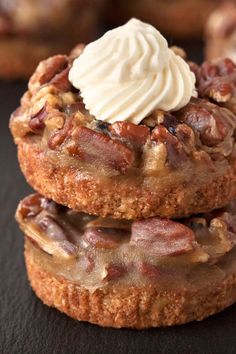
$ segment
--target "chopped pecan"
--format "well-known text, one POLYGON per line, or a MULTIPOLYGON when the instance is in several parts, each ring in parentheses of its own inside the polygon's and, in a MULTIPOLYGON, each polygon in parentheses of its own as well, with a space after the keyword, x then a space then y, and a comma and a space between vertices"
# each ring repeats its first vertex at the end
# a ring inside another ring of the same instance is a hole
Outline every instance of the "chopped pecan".
POLYGON ((234 115, 229 111, 205 100, 196 98, 192 98, 189 104, 174 114, 180 121, 185 123, 198 133, 202 144, 207 146, 212 147, 222 142, 226 137, 228 135, 232 133, 236 124, 236 119, 234 115))
POLYGON ((62 129, 63 128, 66 117, 65 114, 56 109, 55 110, 51 110, 48 114, 46 118, 45 120, 44 118, 44 123, 51 131, 54 130, 62 129))
POLYGON ((236 92, 236 65, 231 59, 226 58, 224 59, 218 59, 214 61, 204 62, 201 66, 196 73, 197 81, 197 85, 198 91, 201 97, 205 97, 213 99, 216 102, 231 109, 236 114, 236 106, 235 102, 236 92))
POLYGON ((69 74, 70 67, 67 67, 62 71, 57 74, 50 80, 49 84, 51 84, 55 86, 55 87, 61 91, 68 91, 70 90, 72 86, 68 78, 68 74, 69 74))
POLYGON ((35 72, 30 79, 29 84, 29 90, 33 93, 36 91, 43 85, 50 82, 54 77, 65 69, 68 65, 68 60, 67 56, 63 55, 56 55, 54 56, 49 58, 41 62, 40 63, 37 68, 35 72))
POLYGON ((143 119, 142 124, 150 128, 154 128, 156 125, 161 124, 162 124, 164 119, 165 113, 164 111, 155 109, 148 117, 147 117, 143 119))
POLYGON ((92 130, 88 128, 83 126, 78 126, 74 131, 72 135, 75 144, 72 148, 68 149, 69 153, 79 158, 89 162, 94 162, 98 163, 102 162, 115 169, 121 172, 125 172, 128 168, 132 166, 135 158, 134 151, 126 146, 122 143, 114 140, 104 134, 99 133, 92 130))
POLYGON ((170 167, 175 168, 179 168, 179 165, 185 162, 187 157, 186 153, 183 147, 183 146, 176 136, 172 135, 164 126, 160 125, 161 126, 156 126, 151 135, 151 140, 162 143, 166 146, 167 152, 167 160, 169 164, 170 167))
MULTIPOLYGON (((195 143, 194 134, 191 128, 186 125, 181 123, 181 122, 182 121, 172 114, 168 113, 165 113, 164 116, 163 121, 163 125, 167 128, 169 133, 173 135, 177 138, 176 142, 178 146, 179 146, 178 151, 180 152, 184 150, 187 154, 190 154, 195 148, 195 143), (177 143, 178 139, 179 143, 177 143)), ((184 155, 182 152, 182 156, 184 159, 184 155)))
POLYGON ((30 129, 35 133, 40 133, 44 130, 45 126, 45 122, 44 121, 46 118, 48 114, 48 113, 45 106, 43 106, 37 113, 32 116, 31 117, 28 124, 30 129))
POLYGON ((197 79, 199 80, 199 84, 215 78, 217 77, 221 77, 235 73, 236 67, 236 65, 231 59, 227 58, 220 58, 222 59, 217 59, 213 61, 207 61, 203 63, 200 67, 197 79))
POLYGON ((57 149, 71 134, 73 127, 73 121, 70 119, 68 119, 65 123, 63 128, 51 135, 48 141, 48 147, 53 150, 57 149))
POLYGON ((170 134, 175 134, 177 126, 178 126, 179 122, 178 120, 173 114, 169 113, 165 113, 163 116, 163 120, 162 123, 164 127, 166 127, 170 134))
POLYGON ((83 237, 84 241, 88 243, 96 248, 113 249, 119 247, 119 246, 125 238, 126 240, 127 234, 128 234, 126 230, 112 228, 98 227, 87 227, 84 233, 83 237))
POLYGON ((143 146, 146 142, 149 136, 149 132, 150 132, 148 127, 143 125, 136 125, 132 123, 126 122, 118 122, 111 124, 109 127, 110 132, 114 135, 116 135, 119 137, 123 138, 132 144, 134 147, 139 148, 143 146))
POLYGON ((75 102, 71 104, 65 106, 64 110, 67 115, 71 116, 78 112, 82 112, 80 113, 85 114, 87 113, 87 111, 83 102, 84 101, 78 101, 76 102, 75 102))
POLYGON ((128 270, 126 266, 123 264, 114 264, 112 263, 107 266, 106 266, 105 270, 105 274, 103 278, 103 281, 111 281, 116 280, 122 277, 127 274, 128 270))
POLYGON ((179 255, 187 252, 193 250, 195 243, 195 238, 194 234, 191 229, 180 223, 170 220, 166 219, 162 219, 158 217, 148 219, 144 220, 138 220, 133 222, 132 227, 132 232, 131 236, 130 243, 138 247, 151 254, 159 256, 170 256, 179 255))
POLYGON ((10 128, 13 135, 15 139, 21 138, 28 134, 31 130, 29 127, 28 120, 28 116, 26 112, 22 106, 20 106, 11 114, 10 121, 10 128))
POLYGON ((178 139, 181 143, 185 152, 189 155, 193 152, 195 151, 195 144, 196 146, 195 136, 193 131, 192 128, 185 124, 179 124, 176 128, 175 134, 178 139))
POLYGON ((145 175, 154 176, 156 176, 164 171, 166 162, 167 160, 167 151, 166 146, 162 143, 158 143, 153 146, 151 146, 144 150, 144 160, 143 171, 145 175))

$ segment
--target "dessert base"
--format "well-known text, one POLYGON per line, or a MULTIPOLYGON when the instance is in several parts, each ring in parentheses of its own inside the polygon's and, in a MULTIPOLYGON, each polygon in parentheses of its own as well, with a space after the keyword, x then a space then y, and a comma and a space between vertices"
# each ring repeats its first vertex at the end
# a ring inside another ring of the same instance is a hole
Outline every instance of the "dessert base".
POLYGON ((47 254, 43 252, 33 245, 32 242, 26 239, 25 246, 25 258, 28 276, 31 285, 36 294, 46 305, 57 308, 58 310, 77 320, 90 322, 102 326, 119 328, 123 327, 139 329, 153 327, 170 326, 184 323, 196 320, 201 320, 222 310, 234 303, 236 300, 236 262, 235 251, 232 251, 228 260, 224 265, 225 277, 221 279, 209 281, 202 286, 197 288, 186 287, 175 289, 160 289, 158 282, 136 286, 117 284, 100 287, 93 291, 87 289, 77 282, 73 282, 58 274, 53 274, 44 268, 43 264, 40 260, 44 257, 50 258, 47 254))
POLYGON ((60 204, 65 205, 73 209, 95 215, 129 219, 146 218, 157 215, 170 218, 182 217, 209 211, 213 209, 222 207, 235 197, 236 193, 235 173, 232 166, 225 167, 223 174, 219 166, 219 171, 211 176, 205 171, 200 175, 201 181, 194 177, 188 176, 188 182, 184 182, 181 176, 175 176, 171 181, 158 177, 146 177, 142 180, 134 175, 126 177, 118 176, 99 178, 98 172, 89 174, 88 170, 78 163, 76 167, 70 167, 54 161, 43 149, 26 138, 18 144, 18 158, 21 169, 28 182, 36 191, 60 204))

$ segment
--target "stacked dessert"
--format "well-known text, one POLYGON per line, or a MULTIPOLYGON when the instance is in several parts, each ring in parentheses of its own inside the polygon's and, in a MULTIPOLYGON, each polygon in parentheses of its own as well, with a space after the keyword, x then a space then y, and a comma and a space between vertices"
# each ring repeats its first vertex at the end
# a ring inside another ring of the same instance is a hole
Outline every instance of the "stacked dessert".
POLYGON ((210 15, 206 24, 206 55, 207 59, 210 59, 227 56, 236 62, 236 5, 235 1, 226 1, 216 8, 210 15))
POLYGON ((80 45, 74 49, 72 56, 57 55, 41 62, 29 82, 28 90, 22 98, 20 107, 11 115, 10 127, 18 148, 20 166, 29 184, 40 193, 27 196, 18 206, 16 218, 25 235, 25 260, 30 283, 39 298, 46 304, 54 307, 74 318, 105 326, 141 328, 172 325, 202 319, 225 308, 236 301, 236 206, 232 201, 236 196, 236 135, 235 80, 236 66, 228 59, 201 65, 189 64, 168 46, 166 41, 154 27, 134 19, 123 26, 108 32, 101 38, 85 47, 80 45))

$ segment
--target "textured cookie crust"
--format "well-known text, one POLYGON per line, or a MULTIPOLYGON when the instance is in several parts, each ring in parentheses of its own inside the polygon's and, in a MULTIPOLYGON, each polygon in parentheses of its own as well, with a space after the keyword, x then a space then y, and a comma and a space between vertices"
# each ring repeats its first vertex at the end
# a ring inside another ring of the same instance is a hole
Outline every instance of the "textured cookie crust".
POLYGON ((109 183, 104 183, 104 180, 100 180, 93 175, 89 175, 82 169, 70 167, 70 168, 52 164, 47 155, 35 144, 27 143, 27 140, 22 140, 18 145, 18 156, 21 168, 29 184, 40 193, 46 197, 71 208, 91 214, 103 216, 111 216, 117 218, 125 218, 129 219, 144 218, 157 215, 165 217, 181 217, 208 211, 225 205, 236 196, 236 177, 233 168, 229 168, 226 174, 213 180, 206 179, 205 184, 195 190, 190 186, 179 184, 176 189, 171 190, 166 193, 162 197, 153 190, 147 190, 143 184, 139 184, 133 180, 129 183, 124 179, 114 179, 109 183))
POLYGON ((117 327, 115 328, 128 327, 138 329, 151 327, 168 326, 180 324, 195 320, 200 320, 222 310, 236 301, 236 272, 230 275, 226 276, 223 282, 212 284, 197 291, 192 291, 181 288, 179 292, 167 291, 158 291, 153 284, 143 287, 122 287, 112 286, 100 288, 93 292, 90 292, 78 284, 73 283, 62 277, 56 276, 47 272, 36 263, 29 246, 26 242, 25 255, 26 265, 29 279, 32 287, 38 297, 47 305, 56 308, 62 312, 75 319, 82 321, 86 321, 106 327, 117 327))

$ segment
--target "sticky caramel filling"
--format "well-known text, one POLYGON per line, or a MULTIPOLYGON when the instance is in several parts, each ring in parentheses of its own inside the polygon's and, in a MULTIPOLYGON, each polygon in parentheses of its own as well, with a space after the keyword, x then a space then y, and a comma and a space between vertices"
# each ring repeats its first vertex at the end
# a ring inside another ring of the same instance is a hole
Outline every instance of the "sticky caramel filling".
POLYGON ((179 221, 174 221, 157 217, 136 221, 116 220, 109 218, 100 218, 77 212, 61 206, 47 199, 35 194, 24 199, 18 207, 16 216, 21 228, 26 236, 26 246, 32 253, 35 260, 41 266, 53 274, 61 275, 72 281, 77 282, 92 290, 110 283, 127 284, 138 286, 146 283, 155 282, 158 286, 179 289, 186 287, 196 288, 224 278, 226 274, 234 269, 236 230, 236 215, 234 205, 216 212, 186 219, 179 221))

